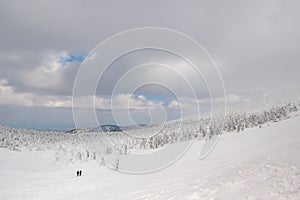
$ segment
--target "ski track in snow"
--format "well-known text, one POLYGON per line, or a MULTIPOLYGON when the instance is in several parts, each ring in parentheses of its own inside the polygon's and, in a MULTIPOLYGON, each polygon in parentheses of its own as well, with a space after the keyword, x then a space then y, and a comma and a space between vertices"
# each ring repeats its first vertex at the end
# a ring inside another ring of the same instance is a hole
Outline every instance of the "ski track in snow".
POLYGON ((300 159, 298 154, 300 150, 300 123, 300 116, 296 116, 277 123, 273 123, 269 126, 265 125, 261 128, 251 128, 239 133, 227 133, 222 135, 214 150, 207 158, 199 161, 198 157, 202 141, 195 141, 191 148, 180 160, 170 167, 155 173, 139 175, 124 174, 99 166, 99 162, 93 161, 64 165, 55 162, 54 151, 38 152, 32 151, 16 152, 5 149, 0 149, 0 200, 37 199, 93 199, 97 200, 102 199, 191 199, 296 199, 300 199, 300 159), (83 177, 75 177, 75 171, 82 168, 83 172, 83 177))

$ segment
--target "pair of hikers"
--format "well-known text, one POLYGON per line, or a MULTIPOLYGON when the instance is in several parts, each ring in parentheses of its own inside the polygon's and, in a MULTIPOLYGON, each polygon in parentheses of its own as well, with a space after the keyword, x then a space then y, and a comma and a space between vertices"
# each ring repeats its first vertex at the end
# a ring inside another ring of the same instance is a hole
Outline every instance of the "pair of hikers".
POLYGON ((76 174, 78 175, 76 176, 81 176, 82 175, 82 171, 81 170, 77 170, 76 174))

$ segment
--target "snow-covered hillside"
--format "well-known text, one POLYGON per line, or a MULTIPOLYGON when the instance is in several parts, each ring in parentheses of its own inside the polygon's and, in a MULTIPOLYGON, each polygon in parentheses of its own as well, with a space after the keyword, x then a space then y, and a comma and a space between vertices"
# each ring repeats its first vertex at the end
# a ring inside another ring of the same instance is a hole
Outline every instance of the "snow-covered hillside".
MULTIPOLYGON (((299 112, 291 112, 287 119, 274 123, 265 123, 260 126, 249 127, 239 132, 235 131, 222 134, 218 143, 210 155, 202 160, 198 160, 200 148, 205 140, 196 140, 186 154, 171 166, 155 173, 135 175, 120 173, 105 167, 93 159, 75 160, 66 164, 57 159, 57 153, 54 149, 59 142, 53 140, 54 144, 47 142, 49 149, 42 145, 42 150, 25 148, 15 151, 5 148, 0 148, 0 199, 78 199, 161 199, 300 199, 300 138, 299 134, 300 126, 300 119, 299 112), (80 169, 84 172, 82 177, 76 177, 75 172, 80 169)), ((66 135, 66 147, 73 147, 72 153, 77 144, 75 138, 73 142, 66 135)), ((180 145, 180 141, 168 145, 180 145)), ((53 137, 47 136, 45 140, 53 137)), ((58 135, 61 133, 53 133, 58 135)))
POLYGON ((232 113, 226 116, 222 115, 216 118, 206 117, 192 117, 181 120, 166 122, 163 127, 157 126, 151 126, 143 128, 125 130, 122 132, 89 132, 72 133, 26 130, 0 126, 0 147, 18 151, 30 150, 45 151, 50 150, 55 151, 55 156, 57 161, 61 161, 65 163, 71 163, 92 160, 102 160, 111 155, 117 155, 121 156, 127 154, 128 150, 135 149, 140 149, 144 150, 160 148, 166 145, 181 142, 193 140, 198 140, 210 138, 214 135, 219 135, 224 132, 239 132, 252 127, 260 127, 264 125, 277 122, 289 118, 291 114, 300 110, 300 104, 299 103, 287 103, 258 112, 242 113, 232 113))

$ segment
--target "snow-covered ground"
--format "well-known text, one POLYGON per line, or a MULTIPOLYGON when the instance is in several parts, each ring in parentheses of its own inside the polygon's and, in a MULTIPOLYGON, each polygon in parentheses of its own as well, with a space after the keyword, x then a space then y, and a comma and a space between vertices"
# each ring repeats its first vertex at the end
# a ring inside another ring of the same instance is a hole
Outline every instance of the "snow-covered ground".
POLYGON ((261 128, 257 127, 249 128, 242 132, 237 133, 233 132, 221 135, 218 143, 210 155, 202 160, 198 160, 201 143, 205 140, 196 140, 186 154, 172 166, 154 173, 136 175, 120 173, 102 166, 96 161, 79 162, 71 164, 65 164, 55 161, 55 152, 51 150, 43 151, 29 151, 25 150, 21 152, 0 148, 0 200, 35 199, 97 199, 200 199, 300 199, 300 118, 299 113, 293 113, 291 118, 276 123, 264 124, 261 128), (75 172, 80 169, 84 172, 80 178, 75 176, 75 172))

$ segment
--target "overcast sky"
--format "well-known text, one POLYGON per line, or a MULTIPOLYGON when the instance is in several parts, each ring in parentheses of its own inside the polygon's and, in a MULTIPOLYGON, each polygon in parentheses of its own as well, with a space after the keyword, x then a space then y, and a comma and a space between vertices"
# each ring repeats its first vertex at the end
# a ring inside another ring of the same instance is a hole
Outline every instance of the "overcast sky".
MULTIPOLYGON (((281 91, 299 89, 300 61, 300 11, 300 2, 296 0, 242 1, 142 1, 70 1, 8 1, 2 0, 0 4, 0 124, 29 128, 46 129, 66 129, 74 127, 71 108, 72 102, 72 89, 76 74, 82 62, 90 51, 99 43, 112 35, 128 29, 143 27, 160 27, 172 29, 185 33, 199 42, 209 53, 219 68, 222 75, 230 103, 248 101, 264 94, 281 91)), ((104 82, 110 84, 98 85, 96 106, 98 110, 98 115, 105 123, 113 123, 112 117, 109 113, 109 95, 114 82, 118 80, 126 68, 130 69, 133 65, 164 60, 168 60, 170 65, 188 67, 186 63, 175 57, 162 52, 145 50, 140 52, 136 52, 113 63, 104 82)), ((136 91, 135 95, 132 101, 132 119, 138 123, 149 123, 149 108, 165 108, 168 115, 166 119, 175 119, 180 116, 176 99, 171 92, 156 86, 147 86, 136 91)), ((126 112, 128 94, 124 91, 114 97, 119 107, 120 112, 126 112)), ((204 84, 199 81, 199 94, 197 103, 208 98, 207 92, 200 86, 204 84)), ((175 85, 181 92, 187 106, 193 105, 181 84, 175 85)), ((155 72, 166 77, 163 71, 155 72)), ((155 71, 155 65, 150 71, 155 71)))

